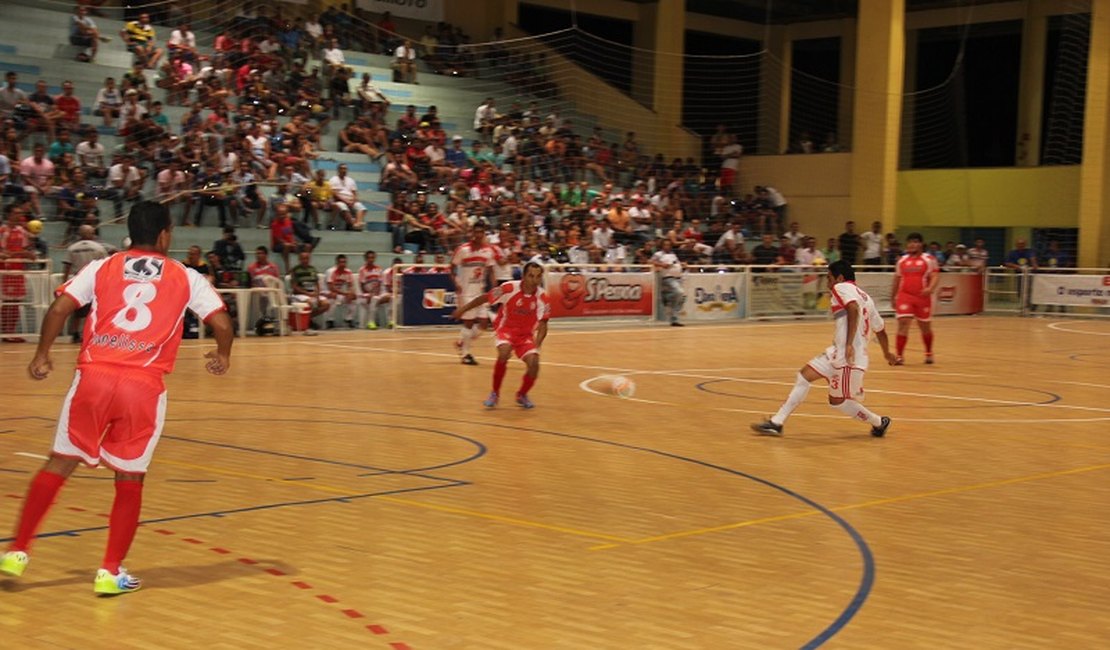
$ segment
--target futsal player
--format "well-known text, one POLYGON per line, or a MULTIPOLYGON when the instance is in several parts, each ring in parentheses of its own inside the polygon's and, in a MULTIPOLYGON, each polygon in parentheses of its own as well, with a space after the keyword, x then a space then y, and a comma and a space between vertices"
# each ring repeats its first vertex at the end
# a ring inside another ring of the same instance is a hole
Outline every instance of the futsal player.
POLYGON ((841 260, 829 265, 828 272, 830 307, 835 323, 833 344, 799 370, 793 389, 777 413, 764 422, 750 425, 759 434, 781 436, 786 419, 805 399, 813 382, 823 378, 828 382, 828 399, 831 406, 852 418, 871 423, 871 436, 883 437, 892 422, 889 417, 879 416, 862 405, 863 379, 869 363, 867 349, 871 333, 876 335, 886 360, 893 365, 896 359, 890 351, 883 321, 870 296, 855 284, 855 271, 847 261, 841 260))
POLYGON ((206 354, 208 372, 222 376, 229 368, 234 329, 222 300, 205 277, 166 256, 173 238, 169 207, 149 200, 134 205, 128 219, 131 249, 90 263, 60 288, 43 321, 37 350, 27 369, 32 379, 44 380, 53 369, 49 350, 68 318, 78 308, 91 304, 73 383, 65 396, 50 458, 31 481, 13 542, 0 558, 0 573, 19 577, 28 566, 30 549, 38 529, 60 490, 80 461, 93 468, 102 462, 115 472, 115 497, 110 515, 106 553, 94 580, 94 594, 115 595, 139 590, 141 582, 122 567, 139 522, 144 476, 162 431, 167 400, 163 377, 173 369, 182 336, 184 311, 189 308, 212 328, 218 348, 206 354))
POLYGON ((501 304, 494 322, 495 342, 498 356, 493 373, 493 390, 483 404, 489 409, 497 405, 510 354, 514 354, 524 362, 527 368, 520 387, 516 395, 516 403, 526 409, 535 407, 528 395, 539 374, 539 351, 547 332, 550 309, 548 297, 542 287, 543 267, 535 262, 529 262, 524 266, 522 280, 506 282, 458 307, 452 314, 452 319, 459 320, 465 314, 482 305, 501 304))
POLYGON ((456 249, 451 261, 451 269, 456 289, 456 304, 461 305, 476 301, 473 309, 464 310, 456 319, 462 322, 460 337, 455 344, 463 364, 468 365, 478 365, 470 351, 470 344, 490 323, 490 312, 487 303, 476 299, 484 297, 486 288, 491 283, 491 273, 499 258, 499 253, 497 249, 486 243, 486 233, 484 224, 479 223, 471 226, 471 238, 456 249))
POLYGON ((904 361, 903 357, 912 320, 917 321, 925 348, 925 364, 934 364, 932 348, 934 338, 931 323, 933 297, 939 282, 940 267, 935 257, 924 252, 923 236, 918 233, 910 233, 906 239, 906 253, 901 256, 896 264, 892 291, 898 328, 896 339, 896 365, 902 365, 904 361))

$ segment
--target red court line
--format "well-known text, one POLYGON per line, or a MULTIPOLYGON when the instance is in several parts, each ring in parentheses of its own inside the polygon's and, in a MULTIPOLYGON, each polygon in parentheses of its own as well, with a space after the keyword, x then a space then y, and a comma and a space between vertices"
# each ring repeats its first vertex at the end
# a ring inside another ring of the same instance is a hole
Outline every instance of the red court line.
POLYGON ((273 567, 265 569, 265 572, 275 576, 283 576, 287 574, 279 569, 273 567))
POLYGON ((311 585, 301 581, 295 581, 290 583, 300 589, 312 589, 311 585))
POLYGON ((376 625, 372 624, 365 627, 375 635, 381 635, 388 634, 388 630, 380 625, 376 625))
POLYGON ((341 612, 351 618, 364 618, 364 615, 358 611, 353 609, 346 609, 341 612))
POLYGON ((259 563, 257 561, 250 558, 240 558, 237 560, 241 563, 248 565, 254 565, 259 563))
POLYGON ((338 599, 326 594, 321 594, 316 597, 324 602, 329 604, 339 602, 338 599))
POLYGON ((159 534, 166 535, 171 535, 176 534, 172 531, 171 531, 164 529, 155 529, 154 533, 155 532, 159 534))
POLYGON ((189 537, 191 538, 183 538, 182 541, 192 544, 201 544, 205 543, 201 540, 193 538, 189 537))
POLYGON ((210 550, 216 553, 221 554, 230 554, 231 552, 232 551, 222 548, 218 547, 214 547, 210 549, 210 550))

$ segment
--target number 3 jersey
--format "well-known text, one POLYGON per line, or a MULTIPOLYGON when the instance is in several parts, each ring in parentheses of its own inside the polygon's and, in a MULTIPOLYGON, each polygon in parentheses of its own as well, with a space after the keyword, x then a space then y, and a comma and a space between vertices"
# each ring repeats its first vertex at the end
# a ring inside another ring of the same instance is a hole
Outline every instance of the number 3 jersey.
POLYGON ((81 306, 90 305, 77 367, 104 364, 169 373, 173 368, 183 332, 182 320, 186 309, 192 309, 202 321, 226 306, 205 277, 181 263, 151 251, 130 251, 117 253, 108 258, 92 262, 57 290, 58 295, 66 294, 81 306))

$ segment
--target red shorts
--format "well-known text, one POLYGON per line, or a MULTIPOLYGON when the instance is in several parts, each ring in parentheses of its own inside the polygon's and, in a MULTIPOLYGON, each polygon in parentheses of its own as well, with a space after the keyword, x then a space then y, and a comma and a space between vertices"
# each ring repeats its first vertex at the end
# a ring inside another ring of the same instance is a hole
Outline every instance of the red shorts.
POLYGON ((530 334, 515 334, 511 332, 497 332, 495 336, 495 346, 499 347, 503 345, 508 345, 512 346, 513 351, 517 358, 523 359, 527 354, 539 354, 539 349, 535 342, 534 337, 530 334))
POLYGON ((166 394, 161 374, 131 369, 87 366, 76 371, 73 383, 64 401, 57 427, 53 450, 58 455, 77 458, 91 466, 97 466, 102 460, 110 469, 130 473, 145 473, 161 434, 165 418, 166 394))
POLYGON ((932 296, 925 296, 908 294, 899 292, 894 300, 896 318, 908 318, 912 317, 918 320, 928 321, 931 320, 932 307, 932 296))

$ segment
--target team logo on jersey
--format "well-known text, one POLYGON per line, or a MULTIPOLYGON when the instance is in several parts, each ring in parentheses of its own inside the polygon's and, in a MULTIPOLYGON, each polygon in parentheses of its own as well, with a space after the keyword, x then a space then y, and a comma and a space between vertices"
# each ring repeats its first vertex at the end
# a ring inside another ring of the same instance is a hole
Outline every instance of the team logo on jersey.
POLYGON ((435 309, 454 308, 457 304, 456 292, 443 289, 424 289, 422 304, 425 309, 435 309))
POLYGON ((126 256, 123 267, 124 280, 130 281, 147 282, 159 281, 162 276, 166 259, 155 257, 138 257, 126 256))

